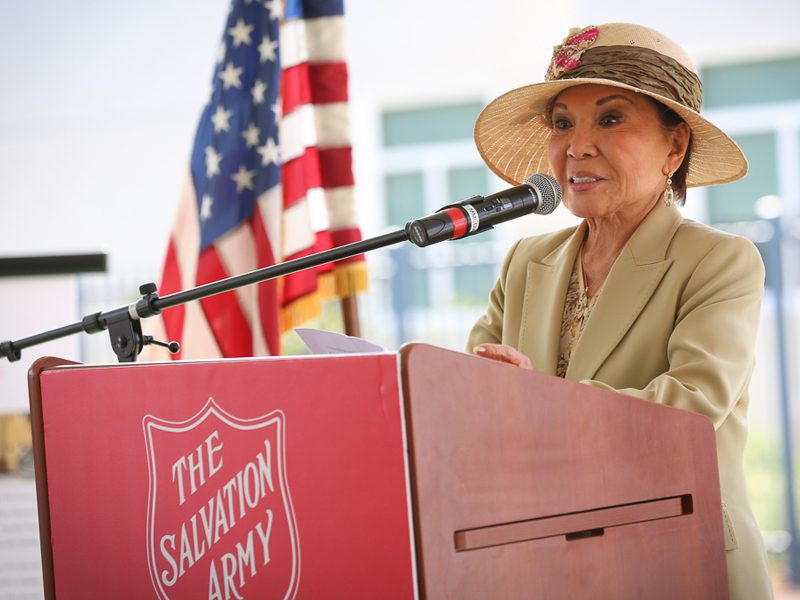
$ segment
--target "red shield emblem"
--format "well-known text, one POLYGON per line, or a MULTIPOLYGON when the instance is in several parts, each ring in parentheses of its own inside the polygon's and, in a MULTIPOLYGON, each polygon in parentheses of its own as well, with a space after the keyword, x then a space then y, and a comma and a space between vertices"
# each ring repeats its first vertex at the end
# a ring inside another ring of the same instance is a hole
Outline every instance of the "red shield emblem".
POLYGON ((293 598, 297 591, 300 573, 300 554, 298 534, 286 472, 285 442, 286 426, 284 413, 278 410, 254 419, 240 419, 224 411, 212 398, 202 409, 186 421, 172 423, 147 414, 143 420, 149 471, 149 490, 147 524, 147 553, 151 579, 158 597, 164 599, 204 597, 223 600, 231 598, 293 598))

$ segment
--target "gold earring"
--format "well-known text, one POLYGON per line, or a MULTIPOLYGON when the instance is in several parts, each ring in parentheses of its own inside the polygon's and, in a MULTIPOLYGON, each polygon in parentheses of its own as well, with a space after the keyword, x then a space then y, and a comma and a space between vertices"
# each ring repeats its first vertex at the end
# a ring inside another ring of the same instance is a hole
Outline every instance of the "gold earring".
POLYGON ((664 193, 663 200, 666 207, 672 206, 674 197, 674 191, 672 187, 672 177, 673 173, 671 171, 667 176, 667 185, 666 189, 664 193))

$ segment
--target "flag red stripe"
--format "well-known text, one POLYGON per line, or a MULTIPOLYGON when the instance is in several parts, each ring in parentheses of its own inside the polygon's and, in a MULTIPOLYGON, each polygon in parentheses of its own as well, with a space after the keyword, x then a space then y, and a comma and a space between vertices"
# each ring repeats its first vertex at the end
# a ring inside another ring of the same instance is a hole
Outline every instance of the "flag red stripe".
POLYGON ((345 228, 333 230, 331 231, 332 243, 334 247, 336 247, 360 241, 362 238, 360 229, 356 227, 351 227, 349 228, 345 228))
POLYGON ((311 99, 313 103, 318 104, 344 102, 348 101, 348 72, 346 62, 335 63, 309 64, 309 72, 311 99))
MULTIPOLYGON (((258 306, 262 330, 270 355, 280 355, 280 336, 278 286, 277 280, 275 279, 258 284, 258 306)), ((257 203, 252 220, 252 225, 259 269, 276 263, 273 253, 263 222, 263 218, 257 203)))
POLYGON ((283 199, 284 209, 289 207, 306 197, 308 189, 322 187, 320 158, 318 149, 314 146, 306 149, 303 155, 284 164, 282 169, 283 199))
POLYGON ((321 149, 311 147, 306 149, 303 155, 284 164, 282 173, 283 179, 283 202, 286 209, 306 197, 308 189, 322 187, 327 189, 339 187, 347 187, 355 185, 352 170, 352 149, 348 147, 321 149))
MULTIPOLYGON (((252 334, 249 323, 241 307, 235 291, 215 295, 199 300, 213 334, 224 357, 238 357, 253 356, 252 334)), ((229 277, 216 249, 213 245, 201 251, 198 262, 196 285, 201 285, 229 277)))
POLYGON ((282 179, 283 187, 283 208, 288 208, 306 197, 306 193, 309 189, 322 186, 322 180, 320 176, 320 168, 319 152, 316 147, 306 148, 305 153, 283 165, 282 179))
MULTIPOLYGON (((181 290, 181 276, 174 239, 170 237, 163 269, 161 284, 159 288, 159 295, 163 296, 177 292, 181 290)), ((163 322, 168 340, 159 341, 178 341, 182 339, 186 309, 185 305, 179 305, 168 309, 162 313, 163 322)), ((175 360, 180 358, 180 352, 170 355, 175 360)))
POLYGON ((322 175, 322 186, 325 188, 331 188, 353 186, 354 182, 352 167, 352 149, 349 147, 333 148, 323 149, 319 150, 319 162, 322 175))
POLYGON ((308 74, 308 63, 300 63, 300 64, 284 69, 281 74, 281 79, 282 107, 284 116, 294 111, 299 105, 309 104, 311 100, 310 84, 308 74))
POLYGON ((283 111, 284 115, 291 113, 300 105, 314 103, 346 102, 348 98, 347 85, 348 79, 346 63, 331 62, 311 65, 303 63, 285 69, 281 76, 283 111))

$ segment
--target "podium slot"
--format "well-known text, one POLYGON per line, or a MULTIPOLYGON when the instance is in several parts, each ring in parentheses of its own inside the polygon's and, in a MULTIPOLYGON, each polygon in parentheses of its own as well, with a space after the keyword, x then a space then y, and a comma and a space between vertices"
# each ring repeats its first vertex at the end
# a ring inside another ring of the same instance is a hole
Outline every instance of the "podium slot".
POLYGON ((602 528, 596 529, 584 531, 569 533, 565 535, 567 541, 578 540, 593 537, 598 537, 603 535, 605 530, 602 528))
POLYGON ((527 520, 456 531, 454 537, 456 551, 465 551, 564 535, 568 541, 602 536, 606 528, 615 527, 650 521, 676 517, 692 513, 692 500, 691 493, 679 496, 649 500, 527 520))

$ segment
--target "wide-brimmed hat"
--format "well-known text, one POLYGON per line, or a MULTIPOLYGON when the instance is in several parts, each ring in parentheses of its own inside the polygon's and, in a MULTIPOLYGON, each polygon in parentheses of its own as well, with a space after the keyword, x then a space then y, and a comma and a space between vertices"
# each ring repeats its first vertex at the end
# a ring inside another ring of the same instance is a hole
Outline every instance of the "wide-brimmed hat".
POLYGON ((518 185, 530 174, 549 171, 547 151, 551 130, 546 114, 550 101, 566 88, 584 84, 608 85, 646 94, 675 111, 691 128, 693 139, 686 186, 698 186, 726 183, 743 177, 747 171, 747 160, 735 142, 721 130, 699 114, 702 97, 702 86, 691 59, 677 44, 658 32, 642 26, 626 23, 611 23, 571 30, 564 42, 554 48, 553 56, 544 81, 512 90, 493 100, 477 117, 474 135, 478 151, 490 169, 507 182, 518 185))

